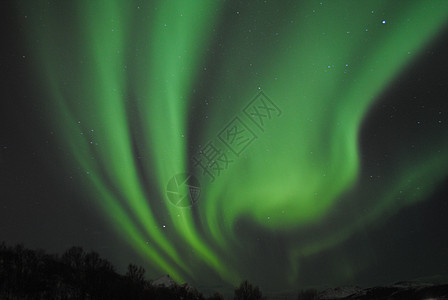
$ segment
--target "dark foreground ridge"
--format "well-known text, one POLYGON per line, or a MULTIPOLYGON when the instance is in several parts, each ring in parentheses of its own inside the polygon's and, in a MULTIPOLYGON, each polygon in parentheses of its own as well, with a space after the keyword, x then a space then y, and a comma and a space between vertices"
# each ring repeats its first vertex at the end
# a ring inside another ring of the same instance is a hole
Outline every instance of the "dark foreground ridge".
POLYGON ((7 247, 4 243, 0 243, 0 300, 52 299, 57 300, 85 299, 94 300, 99 299, 103 300, 126 299, 130 300, 151 299, 204 299, 203 295, 193 288, 186 284, 178 285, 168 276, 163 276, 155 280, 146 280, 144 268, 130 264, 125 275, 118 274, 110 262, 102 258, 95 252, 85 252, 81 247, 72 247, 61 256, 46 253, 41 250, 34 250, 26 249, 22 244, 14 247, 7 247))
POLYGON ((337 299, 340 300, 371 300, 369 299, 376 300, 419 300, 428 299, 436 300, 448 299, 448 284, 441 284, 437 285, 428 283, 412 282, 398 282, 398 283, 388 286, 375 287, 363 289, 358 287, 350 287, 329 289, 319 293, 315 293, 315 298, 303 298, 306 299, 333 300, 337 299))
MULTIPOLYGON (((199 291, 187 284, 177 284, 168 274, 154 280, 145 280, 145 269, 129 263, 126 275, 118 274, 110 262, 102 258, 95 252, 85 252, 81 247, 72 247, 60 256, 46 253, 41 250, 30 250, 21 245, 10 247, 1 242, 0 247, 0 300, 29 300, 33 299, 76 300, 86 299, 93 300, 116 300, 178 299, 213 300, 226 299, 217 291, 212 296, 204 297, 199 291)), ((409 300, 418 299, 448 299, 448 284, 436 284, 416 282, 400 282, 389 286, 368 288, 364 289, 359 287, 343 287, 328 289, 319 292, 315 289, 301 290, 294 296, 263 297, 260 289, 244 280, 234 291, 233 299, 241 300, 274 299, 292 299, 305 300, 358 299, 362 300, 403 299, 409 300)))

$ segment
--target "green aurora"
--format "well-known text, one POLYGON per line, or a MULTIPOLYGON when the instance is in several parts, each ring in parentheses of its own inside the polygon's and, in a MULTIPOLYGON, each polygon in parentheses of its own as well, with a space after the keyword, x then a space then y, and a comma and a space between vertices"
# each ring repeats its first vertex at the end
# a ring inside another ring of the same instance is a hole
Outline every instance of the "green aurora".
MULTIPOLYGON (((419 153, 417 161, 401 148, 394 149, 394 156, 398 158, 384 175, 384 184, 373 187, 360 177, 363 163, 360 153, 359 133, 368 114, 381 95, 396 79, 443 30, 448 18, 448 1, 368 1, 255 1, 246 3, 215 1, 22 1, 19 9, 29 45, 37 56, 34 70, 48 96, 43 103, 55 127, 61 146, 71 149, 65 168, 77 168, 85 183, 85 192, 94 197, 99 208, 124 239, 143 257, 154 274, 168 273, 178 282, 237 285, 243 278, 260 282, 258 271, 268 269, 270 278, 285 278, 280 287, 291 287, 299 282, 302 262, 311 256, 341 244, 365 226, 375 226, 382 218, 431 195, 448 173, 448 131, 426 138, 427 148, 419 153), (251 125, 258 138, 212 182, 193 164, 190 158, 209 141, 214 140, 227 123, 237 116, 244 117, 242 110, 262 90, 282 111, 281 115, 269 121, 263 132, 251 125), (166 185, 174 174, 192 172, 200 179, 202 191, 199 200, 190 208, 177 208, 166 199, 166 185), (362 217, 353 212, 348 219, 335 213, 344 202, 370 209, 362 217), (261 253, 255 250, 259 236, 273 244, 281 240, 282 248, 261 253), (267 261, 264 267, 254 265, 258 261, 267 261)), ((349 265, 340 269, 341 278, 357 275, 349 265)))

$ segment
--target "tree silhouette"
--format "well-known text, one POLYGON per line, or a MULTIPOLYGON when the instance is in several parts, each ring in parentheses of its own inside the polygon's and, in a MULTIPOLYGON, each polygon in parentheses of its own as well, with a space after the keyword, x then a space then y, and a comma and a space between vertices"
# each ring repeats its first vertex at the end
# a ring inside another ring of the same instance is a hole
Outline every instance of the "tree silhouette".
POLYGON ((125 275, 117 274, 111 264, 106 260, 101 258, 97 252, 86 252, 80 247, 72 247, 60 256, 47 254, 43 251, 38 251, 27 249, 22 245, 11 247, 6 246, 5 243, 0 243, 0 299, 28 300, 37 299, 84 300, 119 300, 126 299, 139 300, 158 299, 162 300, 167 299, 200 300, 205 299, 200 292, 186 285, 173 285, 169 287, 160 287, 152 286, 149 281, 145 280, 145 270, 141 267, 130 264, 125 275))
POLYGON ((234 299, 237 300, 257 300, 262 298, 262 294, 258 287, 256 286, 254 287, 246 280, 240 284, 239 288, 235 289, 234 294, 234 299))
POLYGON ((296 299, 301 300, 317 300, 318 298, 318 291, 315 289, 306 289, 308 290, 303 290, 299 291, 298 298, 296 299))
POLYGON ((144 283, 145 279, 144 277, 145 271, 141 266, 139 267, 133 264, 129 264, 128 267, 127 271, 126 276, 131 282, 139 284, 144 283))
POLYGON ((207 298, 209 300, 224 300, 224 298, 222 294, 218 292, 215 292, 213 295, 207 298))

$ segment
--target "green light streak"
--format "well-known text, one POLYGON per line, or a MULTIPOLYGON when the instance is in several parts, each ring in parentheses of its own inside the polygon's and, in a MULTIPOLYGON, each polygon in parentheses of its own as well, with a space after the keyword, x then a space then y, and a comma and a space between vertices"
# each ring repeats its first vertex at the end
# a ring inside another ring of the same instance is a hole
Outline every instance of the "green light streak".
MULTIPOLYGON (((291 268, 285 271, 292 285, 297 280, 299 260, 340 244, 363 226, 376 223, 386 209, 396 211, 431 194, 448 170, 447 150, 437 154, 426 152, 420 164, 415 165, 403 158, 398 177, 375 193, 377 204, 367 218, 332 230, 326 235, 304 243, 294 238, 295 232, 324 221, 347 192, 360 187, 359 131, 369 110, 381 94, 439 33, 448 18, 448 1, 410 2, 398 8, 386 1, 342 2, 304 2, 293 4, 279 16, 274 4, 248 4, 229 22, 222 48, 224 53, 212 68, 220 75, 207 89, 219 101, 209 110, 210 118, 192 131, 187 131, 202 97, 192 91, 206 78, 203 67, 214 43, 227 7, 219 1, 174 2, 170 1, 145 2, 140 5, 123 1, 81 1, 67 9, 60 3, 54 7, 39 1, 22 4, 21 12, 31 16, 25 26, 38 58, 37 67, 49 96, 47 103, 62 145, 66 145, 72 154, 66 167, 78 167, 87 178, 86 189, 98 198, 98 204, 124 238, 159 272, 168 273, 178 281, 216 282, 222 280, 232 284, 253 275, 238 263, 248 254, 240 249, 243 242, 236 226, 241 219, 268 233, 290 235, 290 241, 285 246, 291 268), (203 189, 200 202, 190 209, 179 209, 165 200, 165 186, 173 175, 188 171, 188 146, 193 137, 203 145, 212 139, 253 97, 259 86, 282 108, 283 115, 271 123, 250 148, 213 183, 202 180, 203 189), (77 11, 65 24, 58 20, 61 9, 77 11), (395 203, 398 191, 406 191, 409 200, 395 203), (413 191, 413 182, 422 182, 422 190, 413 191), (229 97, 234 88, 239 90, 237 96, 229 97), (164 223, 170 231, 161 228, 164 223)), ((433 137, 434 148, 448 149, 436 140, 441 137, 433 137)))

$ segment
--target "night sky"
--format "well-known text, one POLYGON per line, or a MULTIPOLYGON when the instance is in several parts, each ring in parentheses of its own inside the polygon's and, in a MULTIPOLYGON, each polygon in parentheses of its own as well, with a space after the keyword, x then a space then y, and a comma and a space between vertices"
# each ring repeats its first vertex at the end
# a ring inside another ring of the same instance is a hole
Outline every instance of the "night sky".
POLYGON ((402 1, 101 1, 3 1, 1 5, 2 41, 1 56, 2 86, 0 152, 0 241, 60 253, 74 245, 97 251, 124 272, 128 263, 141 264, 151 279, 167 273, 177 281, 189 283, 203 290, 230 289, 245 278, 267 291, 296 290, 300 287, 355 285, 370 286, 448 274, 448 1, 402 1))

